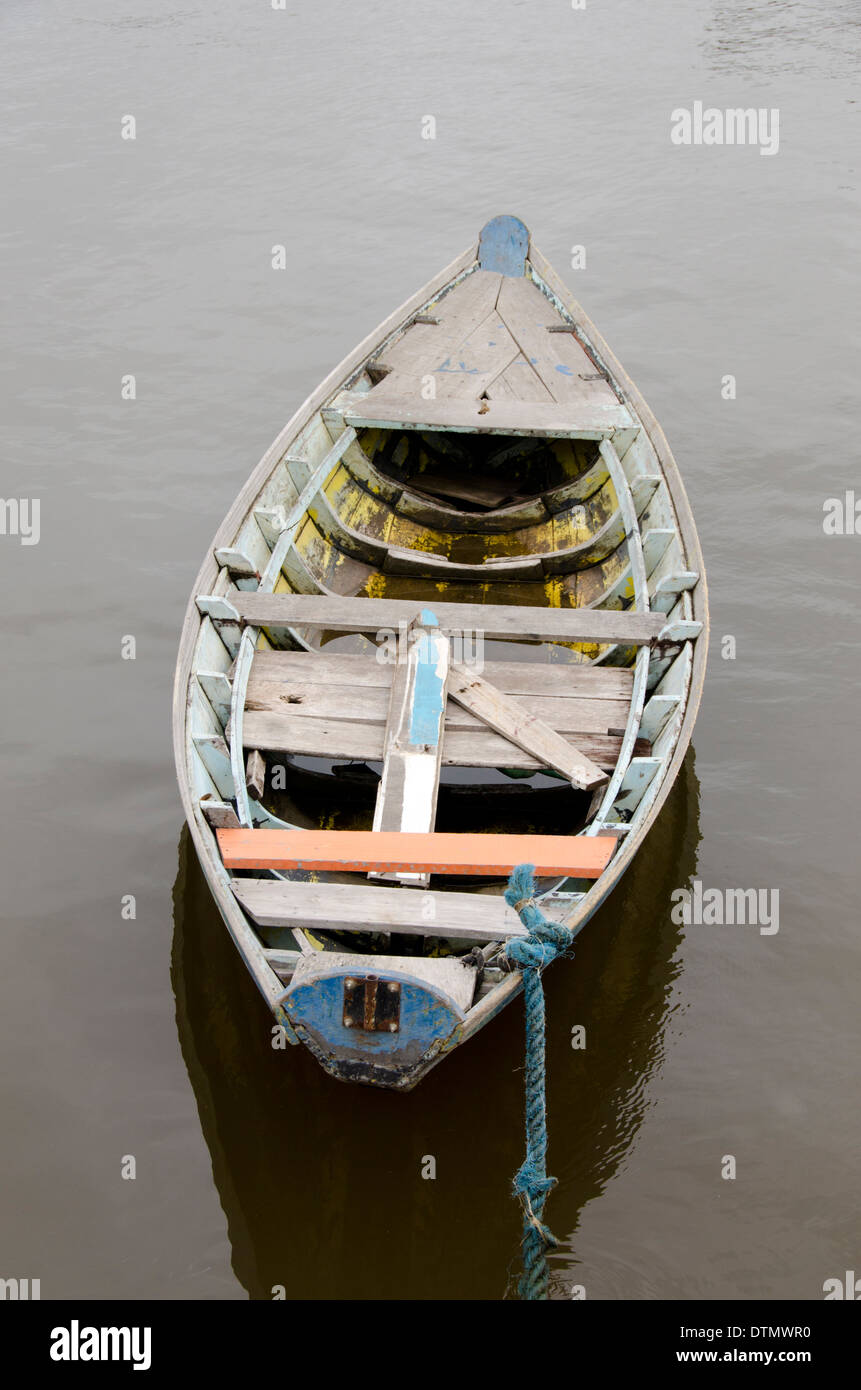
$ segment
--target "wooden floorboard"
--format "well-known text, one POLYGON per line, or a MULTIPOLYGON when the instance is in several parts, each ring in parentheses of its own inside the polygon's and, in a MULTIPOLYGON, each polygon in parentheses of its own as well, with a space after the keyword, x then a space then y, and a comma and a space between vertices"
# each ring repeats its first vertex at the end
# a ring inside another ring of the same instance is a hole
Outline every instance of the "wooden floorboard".
MULTIPOLYGON (((491 660, 484 663, 483 673, 506 693, 546 695, 575 696, 579 699, 613 699, 629 701, 633 683, 632 668, 596 666, 586 663, 552 663, 545 661, 505 661, 491 660)), ((381 687, 388 689, 395 664, 357 653, 323 651, 317 652, 262 650, 256 651, 251 674, 251 686, 256 681, 298 681, 315 684, 381 687)))
MULTIPOLYGON (((352 723, 382 725, 386 720, 389 702, 389 683, 376 685, 354 685, 345 680, 337 684, 334 677, 316 683, 287 676, 282 680, 264 679, 252 673, 247 690, 245 709, 250 713, 306 715, 317 718, 343 720, 352 723)), ((547 723, 559 734, 590 733, 606 733, 612 728, 625 727, 631 699, 592 699, 575 696, 543 695, 522 691, 519 696, 527 702, 530 713, 547 723)), ((446 707, 446 732, 482 728, 482 719, 449 697, 446 707)), ((499 689, 504 689, 499 682, 492 680, 492 670, 488 667, 482 674, 499 689)), ((515 692, 503 691, 508 696, 515 692)))
MULTIPOLYGON (((384 724, 355 724, 344 720, 320 719, 302 715, 247 711, 243 723, 244 745, 268 752, 290 753, 344 760, 382 762, 384 754, 384 724)), ((442 753, 442 765, 487 768, 539 769, 544 765, 497 733, 471 729, 446 731, 442 753)), ((622 735, 602 735, 577 732, 577 747, 603 770, 613 770, 621 748, 622 735)), ((650 745, 638 739, 637 753, 649 753, 650 745)))

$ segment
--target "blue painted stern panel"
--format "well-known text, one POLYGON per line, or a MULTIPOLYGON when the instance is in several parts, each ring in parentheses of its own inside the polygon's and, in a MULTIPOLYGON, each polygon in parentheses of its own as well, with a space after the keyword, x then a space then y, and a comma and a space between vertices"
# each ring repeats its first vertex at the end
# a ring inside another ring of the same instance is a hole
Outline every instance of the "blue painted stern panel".
POLYGON ((357 971, 346 968, 291 984, 281 1001, 292 1028, 329 1074, 339 1079, 409 1090, 438 1058, 466 1016, 455 1000, 402 973, 382 970, 373 973, 380 982, 395 981, 400 985, 400 1013, 397 1031, 366 1031, 361 1027, 347 1027, 344 1021, 346 980, 357 980, 357 971))

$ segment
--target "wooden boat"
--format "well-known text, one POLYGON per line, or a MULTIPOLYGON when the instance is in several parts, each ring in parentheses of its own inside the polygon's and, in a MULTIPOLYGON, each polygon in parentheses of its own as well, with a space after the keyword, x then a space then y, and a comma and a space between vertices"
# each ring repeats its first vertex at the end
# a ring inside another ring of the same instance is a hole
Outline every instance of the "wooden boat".
POLYGON ((181 793, 196 851, 229 932, 287 1041, 305 1044, 334 1077, 405 1090, 492 1019, 520 991, 522 975, 506 963, 505 944, 526 931, 502 894, 514 866, 534 863, 544 915, 579 932, 631 863, 677 776, 691 736, 704 678, 709 619, 702 558, 690 507, 663 433, 628 376, 515 218, 499 216, 485 226, 478 242, 414 295, 348 356, 298 410, 244 485, 199 573, 183 628, 175 683, 174 742, 181 793))

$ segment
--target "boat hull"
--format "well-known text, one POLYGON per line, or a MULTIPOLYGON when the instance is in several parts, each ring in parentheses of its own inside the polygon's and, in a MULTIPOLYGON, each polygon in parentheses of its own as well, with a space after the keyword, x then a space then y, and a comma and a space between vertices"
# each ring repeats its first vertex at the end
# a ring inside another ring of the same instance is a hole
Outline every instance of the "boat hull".
MULTIPOLYGON (((279 966, 279 952, 271 948, 239 905, 210 823, 201 807, 200 736, 194 732, 196 689, 207 640, 199 597, 225 591, 225 567, 215 556, 237 547, 255 507, 267 502, 274 471, 318 419, 332 424, 331 403, 345 398, 358 375, 437 296, 475 272, 480 246, 467 251, 401 307, 347 357, 298 410, 254 471, 222 524, 198 576, 184 624, 176 675, 173 730, 180 787, 194 845, 223 919, 270 1010, 291 1042, 303 1042, 333 1077, 407 1090, 448 1052, 474 1034, 514 998, 523 984, 518 972, 502 975, 483 996, 465 989, 454 997, 436 982, 409 980, 402 964, 383 976, 373 959, 354 957, 340 968, 331 957, 322 973, 314 960, 306 975, 308 941, 332 957, 332 940, 301 933, 301 967, 287 975, 279 966), (398 985, 405 1012, 394 1030, 373 1027, 370 1012, 357 1023, 345 1022, 345 990, 354 979, 368 996, 369 981, 398 985)), ((698 538, 684 489, 664 435, 647 405, 598 332, 537 250, 529 247, 529 268, 552 309, 576 326, 577 336, 613 387, 635 429, 619 432, 620 451, 638 431, 654 471, 638 479, 658 477, 661 504, 634 521, 639 528, 673 535, 681 568, 697 580, 685 594, 675 593, 672 617, 697 636, 673 648, 661 680, 651 682, 674 712, 655 736, 651 782, 638 789, 629 767, 617 790, 615 807, 633 807, 615 855, 597 881, 556 906, 575 935, 608 896, 642 845, 681 767, 692 734, 704 678, 708 632, 707 591, 698 538)), ((598 573, 601 557, 590 538, 577 558, 587 576, 598 573)), ((432 410, 402 422, 409 427, 435 429, 432 410)), ((367 431, 380 423, 361 401, 359 426, 367 431)), ((447 570, 445 583, 473 582, 468 563, 459 574, 447 570)), ((389 575, 404 563, 396 546, 386 554, 389 575)), ((517 411, 504 417, 503 435, 517 434, 517 411)), ((552 585, 553 556, 543 562, 541 585, 552 585)), ((609 652, 609 665, 634 659, 634 653, 609 652)), ((238 668, 243 657, 232 650, 224 670, 238 668)), ((254 580, 232 574, 237 587, 254 588, 254 580)), ((388 580, 390 594, 398 581, 410 587, 410 556, 403 581, 388 580)), ((648 775, 647 758, 634 759, 641 777, 648 775)), ((230 623, 210 624, 224 641, 230 623)), ((278 641, 279 634, 267 630, 262 642, 278 641)), ((628 764, 634 751, 635 727, 627 751, 628 764)), ((614 544, 631 535, 625 523, 614 544)), ((218 725, 213 723, 210 744, 218 743, 218 725)), ((477 427, 489 433, 495 428, 480 420, 477 427)), ((378 923, 367 921, 369 935, 378 930, 378 923)), ((345 408, 342 429, 352 428, 345 408)), ((300 495, 303 480, 300 472, 294 487, 300 495)), ((231 774, 237 783, 236 756, 231 774)), ((510 259, 511 248, 498 253, 510 259)), ((492 401, 486 413, 499 409, 492 401)))

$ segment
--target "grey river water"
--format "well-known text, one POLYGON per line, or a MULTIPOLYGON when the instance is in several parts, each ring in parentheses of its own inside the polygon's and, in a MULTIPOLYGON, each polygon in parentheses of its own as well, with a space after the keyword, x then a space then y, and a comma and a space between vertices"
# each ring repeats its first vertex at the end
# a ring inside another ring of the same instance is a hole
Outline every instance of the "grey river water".
POLYGON ((588 1298, 822 1299, 824 1280, 861 1267, 859 1207, 859 588, 861 535, 826 533, 824 507, 858 486, 860 10, 847 0, 780 2, 496 0, 493 5, 212 0, 5 0, 0 15, 3 216, 2 497, 40 500, 39 536, 0 535, 3 722, 0 732, 2 935, 0 983, 0 1277, 40 1278, 42 1297, 264 1299, 280 1283, 290 1298, 510 1297, 520 1230, 509 1182, 522 1153, 522 1006, 518 1003, 405 1097, 337 1085, 304 1052, 267 1047, 264 1008, 227 938, 183 833, 169 734, 171 682, 182 616, 202 556, 239 486, 295 407, 348 349, 503 211, 521 216, 637 382, 666 431, 688 489, 708 566, 713 632, 705 695, 687 767, 638 861, 564 962, 547 974, 550 1169, 560 1180, 546 1213, 562 1244, 550 1259, 553 1296, 583 1285, 588 1298), (779 929, 673 923, 670 894, 696 876, 706 888, 778 891, 779 929), (671 113, 694 105, 779 111, 779 148, 673 143, 671 113), (571 1049, 573 1025, 587 1027, 587 1050, 571 1049), (425 1154, 437 1157, 436 1181, 420 1177, 425 1154), (287 247, 287 271, 270 266, 276 244, 287 247))

